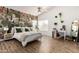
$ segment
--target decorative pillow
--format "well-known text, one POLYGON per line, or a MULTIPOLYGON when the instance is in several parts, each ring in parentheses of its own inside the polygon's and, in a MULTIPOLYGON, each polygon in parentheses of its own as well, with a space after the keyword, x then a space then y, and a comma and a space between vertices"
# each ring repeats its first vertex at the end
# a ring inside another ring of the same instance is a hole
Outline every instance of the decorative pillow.
POLYGON ((22 29, 20 28, 16 28, 16 32, 18 33, 22 32, 22 29))
POLYGON ((29 29, 25 28, 25 32, 30 31, 29 29))

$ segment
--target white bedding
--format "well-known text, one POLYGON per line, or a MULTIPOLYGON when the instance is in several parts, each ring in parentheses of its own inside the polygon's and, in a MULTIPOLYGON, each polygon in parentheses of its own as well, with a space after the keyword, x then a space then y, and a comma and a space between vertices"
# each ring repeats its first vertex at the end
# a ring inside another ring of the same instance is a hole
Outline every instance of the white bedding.
POLYGON ((23 41, 23 39, 26 35, 30 35, 35 34, 40 32, 35 32, 29 31, 31 32, 27 32, 15 33, 14 34, 12 38, 15 38, 19 40, 19 41, 23 41))
MULTIPOLYGON (((23 46, 25 46, 28 42, 35 40, 38 37, 39 38, 39 37, 41 38, 42 37, 42 34, 38 32, 33 32, 33 31, 30 31, 30 32, 21 32, 21 33, 14 33, 13 38, 14 38, 18 40, 22 43, 23 46), (35 35, 34 35, 35 34, 35 35), (27 36, 27 37, 26 36, 27 36), (26 38, 25 37, 26 37, 26 38), (25 38, 25 39, 24 38, 25 38)), ((38 39, 37 39, 38 40, 38 39)))

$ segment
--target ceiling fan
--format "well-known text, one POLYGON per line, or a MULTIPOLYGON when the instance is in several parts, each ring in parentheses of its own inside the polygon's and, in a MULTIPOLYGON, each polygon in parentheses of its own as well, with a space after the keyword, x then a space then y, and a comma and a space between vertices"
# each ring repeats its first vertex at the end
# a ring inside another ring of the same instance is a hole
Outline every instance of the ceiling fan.
POLYGON ((37 7, 37 9, 38 15, 42 13, 47 11, 48 6, 39 6, 41 7, 37 7))

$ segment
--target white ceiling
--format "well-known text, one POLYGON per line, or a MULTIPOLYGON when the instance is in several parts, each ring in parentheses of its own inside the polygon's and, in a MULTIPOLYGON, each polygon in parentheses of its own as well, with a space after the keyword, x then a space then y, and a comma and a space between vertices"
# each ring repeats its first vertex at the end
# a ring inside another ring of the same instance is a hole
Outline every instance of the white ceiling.
POLYGON ((40 6, 41 7, 41 11, 42 12, 38 13, 38 8, 39 6, 7 6, 5 7, 9 8, 19 11, 33 15, 37 16, 38 15, 39 15, 47 11, 51 8, 53 7, 51 6, 40 6))

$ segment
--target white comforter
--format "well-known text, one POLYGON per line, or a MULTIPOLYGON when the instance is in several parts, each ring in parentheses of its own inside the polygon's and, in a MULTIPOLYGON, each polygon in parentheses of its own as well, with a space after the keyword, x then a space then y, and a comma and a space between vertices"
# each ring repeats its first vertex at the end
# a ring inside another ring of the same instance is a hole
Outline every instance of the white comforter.
POLYGON ((40 37, 41 39, 42 34, 38 32, 23 32, 21 33, 14 33, 13 38, 14 38, 20 41, 24 47, 28 42, 35 40, 38 36, 38 39, 40 37))

